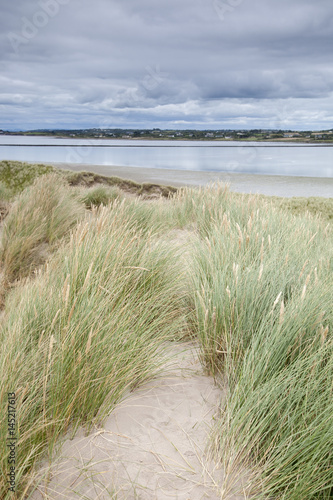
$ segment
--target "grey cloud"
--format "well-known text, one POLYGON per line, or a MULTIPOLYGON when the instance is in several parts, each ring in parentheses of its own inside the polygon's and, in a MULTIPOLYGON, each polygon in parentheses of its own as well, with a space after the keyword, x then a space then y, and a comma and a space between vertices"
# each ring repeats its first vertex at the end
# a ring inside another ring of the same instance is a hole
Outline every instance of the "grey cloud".
POLYGON ((94 126, 110 116, 125 126, 131 122, 143 126, 177 122, 194 128, 203 124, 217 128, 232 125, 274 122, 280 100, 292 100, 299 113, 293 115, 295 128, 304 126, 304 109, 312 110, 324 101, 326 106, 316 115, 309 111, 309 117, 314 120, 313 129, 332 120, 331 97, 333 89, 333 74, 331 58, 331 44, 333 36, 333 5, 331 1, 289 0, 242 0, 221 17, 221 7, 231 0, 139 0, 95 0, 42 0, 29 2, 17 0, 1 6, 0 29, 0 94, 1 128, 15 124, 16 128, 40 128, 46 122, 56 126, 94 126), (223 111, 227 102, 232 110, 227 116, 223 111), (47 17, 47 5, 57 13, 47 17), (252 114, 253 105, 257 113, 252 114))

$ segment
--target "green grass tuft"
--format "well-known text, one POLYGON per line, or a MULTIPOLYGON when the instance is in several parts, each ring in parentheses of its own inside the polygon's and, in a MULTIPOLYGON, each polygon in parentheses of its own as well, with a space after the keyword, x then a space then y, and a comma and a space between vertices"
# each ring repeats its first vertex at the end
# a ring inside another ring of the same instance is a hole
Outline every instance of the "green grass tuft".
POLYGON ((114 186, 110 187, 103 185, 96 185, 96 186, 82 190, 79 196, 80 201, 83 202, 86 208, 90 209, 94 206, 107 205, 115 201, 123 198, 122 191, 118 188, 114 186))

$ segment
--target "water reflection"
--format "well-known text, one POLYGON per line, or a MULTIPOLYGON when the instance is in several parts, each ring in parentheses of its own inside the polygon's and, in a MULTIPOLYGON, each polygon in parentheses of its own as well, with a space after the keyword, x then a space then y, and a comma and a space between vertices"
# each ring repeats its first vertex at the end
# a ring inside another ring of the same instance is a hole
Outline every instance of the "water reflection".
POLYGON ((319 145, 313 147, 309 145, 285 144, 242 143, 232 142, 225 143, 190 141, 173 142, 169 141, 83 140, 59 139, 40 137, 8 136, 0 136, 0 159, 34 162, 60 162, 105 165, 127 166, 198 171, 225 172, 295 176, 326 177, 333 177, 333 148, 319 145), (4 146, 10 143, 14 146, 4 146))

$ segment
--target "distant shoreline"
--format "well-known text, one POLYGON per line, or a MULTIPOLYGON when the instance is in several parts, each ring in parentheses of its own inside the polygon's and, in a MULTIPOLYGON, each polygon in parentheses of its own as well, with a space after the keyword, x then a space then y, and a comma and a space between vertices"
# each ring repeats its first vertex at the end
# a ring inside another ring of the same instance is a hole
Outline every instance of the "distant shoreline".
POLYGON ((154 136, 152 135, 139 137, 109 136, 103 136, 99 137, 94 135, 49 135, 41 133, 10 132, 12 133, 4 133, 0 134, 0 137, 31 137, 35 138, 39 137, 43 138, 81 140, 115 141, 120 140, 128 142, 133 142, 143 140, 156 142, 154 141, 187 142, 213 142, 220 143, 239 142, 250 143, 248 142, 264 143, 262 144, 273 142, 278 144, 281 143, 297 144, 302 145, 322 145, 333 146, 333 137, 324 139, 320 138, 294 137, 272 137, 262 138, 253 136, 251 137, 232 137, 228 138, 222 137, 183 137, 161 136, 154 136))
MULTIPOLYGON (((256 144, 247 144, 246 148, 274 148, 278 147, 282 148, 291 147, 333 147, 333 143, 302 143, 298 142, 297 144, 281 144, 277 145, 267 144, 260 145, 256 144)), ((125 146, 122 144, 117 144, 113 145, 107 144, 71 144, 71 147, 90 148, 121 148, 125 146)), ((64 144, 15 144, 0 144, 0 147, 64 147, 64 144)), ((180 147, 200 148, 205 146, 193 145, 180 146, 168 145, 160 145, 156 146, 138 144, 134 145, 126 145, 126 147, 144 148, 155 147, 165 148, 180 147)), ((238 144, 222 145, 211 145, 205 147, 216 148, 220 147, 237 148, 242 147, 238 144)), ((155 139, 141 139, 139 140, 155 141, 155 139)), ((251 142, 258 142, 265 143, 265 141, 248 141, 251 142)), ((60 138, 63 139, 69 139, 74 140, 73 138, 60 138)), ((105 139, 92 139, 97 141, 105 139)), ((219 141, 222 142, 232 142, 230 141, 219 141)), ((85 141, 90 139, 81 139, 85 141)), ((275 141, 266 141, 270 143, 275 141)), ((245 141, 236 141, 239 142, 247 142, 245 141)), ((128 139, 120 139, 125 141, 128 139)), ((115 140, 113 139, 106 139, 108 140, 115 140)), ((181 142, 180 140, 175 142, 181 142)), ((183 141, 184 142, 190 142, 188 141, 183 141)), ((128 140, 130 142, 133 140, 128 140)))

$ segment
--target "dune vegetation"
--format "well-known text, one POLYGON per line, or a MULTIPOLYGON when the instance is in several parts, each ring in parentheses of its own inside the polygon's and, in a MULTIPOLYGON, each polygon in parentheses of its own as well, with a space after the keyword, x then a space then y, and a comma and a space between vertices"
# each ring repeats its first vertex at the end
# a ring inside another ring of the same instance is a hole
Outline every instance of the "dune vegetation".
POLYGON ((0 162, 0 205, 4 207, 1 225, 0 254, 2 294, 0 372, 1 377, 0 472, 0 498, 29 498, 41 458, 52 455, 55 445, 64 434, 100 422, 128 392, 157 373, 164 359, 166 342, 180 342, 190 337, 199 343, 203 367, 226 389, 226 397, 221 405, 210 444, 214 457, 226 470, 225 492, 243 467, 250 472, 248 494, 257 499, 330 499, 333 493, 333 337, 331 200, 286 200, 232 193, 227 186, 216 184, 200 189, 178 189, 134 184, 95 178, 94 174, 45 171, 40 165, 33 175, 23 172, 31 167, 15 164, 10 172, 10 162, 0 162), (8 393, 15 393, 17 449, 16 466, 17 494, 8 493, 8 428, 7 421, 8 393), (186 253, 174 240, 175 231, 187 237, 186 253))

